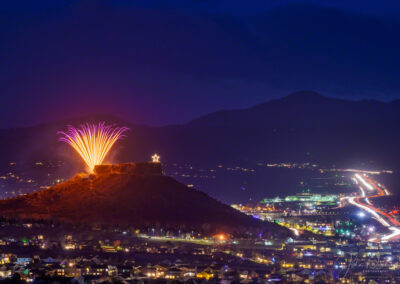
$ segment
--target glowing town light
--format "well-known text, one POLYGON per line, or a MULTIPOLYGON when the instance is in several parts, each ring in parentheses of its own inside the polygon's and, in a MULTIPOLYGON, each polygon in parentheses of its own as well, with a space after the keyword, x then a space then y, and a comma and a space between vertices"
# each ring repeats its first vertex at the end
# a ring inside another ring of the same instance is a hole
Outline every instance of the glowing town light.
POLYGON ((226 238, 224 234, 222 233, 219 234, 215 237, 220 241, 224 241, 226 238))
POLYGON ((365 213, 361 211, 358 213, 359 218, 360 217, 361 218, 365 217, 365 213))
POLYGON ((290 228, 288 229, 292 230, 295 235, 296 236, 300 236, 300 234, 299 230, 298 230, 295 228, 290 228))
POLYGON ((160 156, 156 154, 155 154, 150 158, 152 158, 152 162, 155 163, 159 163, 160 161, 160 156))
POLYGON ((95 165, 100 165, 116 141, 124 137, 123 133, 130 129, 126 127, 115 127, 112 125, 107 125, 103 122, 96 124, 89 124, 87 123, 80 126, 80 128, 76 128, 72 126, 68 126, 68 130, 65 132, 61 131, 57 133, 61 135, 60 141, 66 142, 74 148, 87 165, 89 172, 93 172, 95 165))

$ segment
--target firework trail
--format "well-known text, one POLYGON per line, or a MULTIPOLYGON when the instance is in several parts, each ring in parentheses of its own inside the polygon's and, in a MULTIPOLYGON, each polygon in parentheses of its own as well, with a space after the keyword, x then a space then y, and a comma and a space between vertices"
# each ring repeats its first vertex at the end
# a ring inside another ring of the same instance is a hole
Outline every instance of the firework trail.
POLYGON ((67 143, 73 147, 83 159, 91 173, 93 172, 95 165, 100 165, 116 141, 124 137, 123 133, 130 129, 126 127, 114 127, 114 125, 107 125, 103 122, 96 124, 89 124, 87 123, 80 126, 80 128, 76 128, 70 125, 66 132, 60 131, 57 133, 63 136, 59 140, 67 143))

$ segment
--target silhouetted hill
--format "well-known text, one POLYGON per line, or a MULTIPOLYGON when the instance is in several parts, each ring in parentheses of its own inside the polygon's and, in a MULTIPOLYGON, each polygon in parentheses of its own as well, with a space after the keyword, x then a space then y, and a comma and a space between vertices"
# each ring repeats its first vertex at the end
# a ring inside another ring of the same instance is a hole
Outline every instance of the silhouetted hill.
POLYGON ((315 92, 309 91, 300 91, 292 94, 286 97, 255 106, 250 109, 222 111, 211 114, 195 120, 190 123, 191 125, 212 127, 217 126, 230 125, 244 127, 260 127, 264 129, 269 128, 300 127, 309 128, 317 126, 323 126, 364 125, 368 123, 386 121, 395 118, 400 119, 400 116, 396 112, 399 106, 398 101, 390 103, 384 103, 376 101, 351 101, 325 97, 315 92))
POLYGON ((202 192, 189 188, 170 177, 159 175, 145 174, 132 171, 118 172, 105 170, 89 176, 82 174, 76 176, 70 180, 47 189, 27 195, 0 201, 0 215, 8 217, 47 219, 54 219, 82 223, 95 223, 111 225, 116 224, 127 226, 138 227, 160 226, 164 228, 172 228, 186 230, 196 229, 209 233, 220 232, 243 233, 247 231, 260 232, 270 231, 276 233, 288 231, 274 224, 263 222, 246 215, 226 205, 219 202, 202 192))

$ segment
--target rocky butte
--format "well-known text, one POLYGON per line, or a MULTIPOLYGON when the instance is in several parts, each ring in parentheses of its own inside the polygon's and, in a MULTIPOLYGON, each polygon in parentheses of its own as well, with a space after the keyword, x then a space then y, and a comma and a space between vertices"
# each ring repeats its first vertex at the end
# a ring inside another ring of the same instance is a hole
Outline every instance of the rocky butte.
POLYGON ((5 217, 16 218, 51 219, 79 224, 98 224, 139 228, 156 226, 167 229, 196 230, 206 233, 213 233, 222 231, 232 233, 241 233, 249 231, 256 233, 266 232, 273 233, 287 233, 286 229, 274 224, 263 222, 246 215, 212 198, 203 192, 190 188, 170 177, 163 175, 161 163, 146 162, 142 163, 131 163, 104 165, 96 166, 92 175, 79 174, 69 180, 41 191, 22 196, 0 201, 0 214, 5 217))

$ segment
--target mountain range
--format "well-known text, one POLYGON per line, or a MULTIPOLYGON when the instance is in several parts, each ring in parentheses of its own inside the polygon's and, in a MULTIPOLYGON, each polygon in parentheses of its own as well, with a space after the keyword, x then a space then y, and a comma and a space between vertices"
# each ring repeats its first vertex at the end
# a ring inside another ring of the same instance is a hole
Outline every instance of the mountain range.
POLYGON ((85 122, 105 121, 130 127, 127 137, 116 145, 108 160, 121 162, 149 160, 152 154, 159 153, 163 161, 169 163, 186 163, 205 166, 214 166, 218 164, 231 165, 252 165, 256 163, 289 161, 302 162, 313 162, 328 166, 335 165, 343 167, 379 167, 390 168, 397 167, 400 161, 399 148, 400 136, 397 130, 400 120, 400 101, 384 102, 370 100, 352 101, 326 97, 312 91, 301 91, 280 99, 274 100, 245 109, 219 111, 193 120, 185 124, 156 127, 132 124, 110 115, 98 115, 53 122, 25 128, 6 129, 0 130, 0 145, 3 164, 13 161, 23 163, 41 160, 61 160, 75 167, 81 165, 80 161, 68 146, 58 141, 57 131, 65 129, 67 124, 78 125, 85 122))

